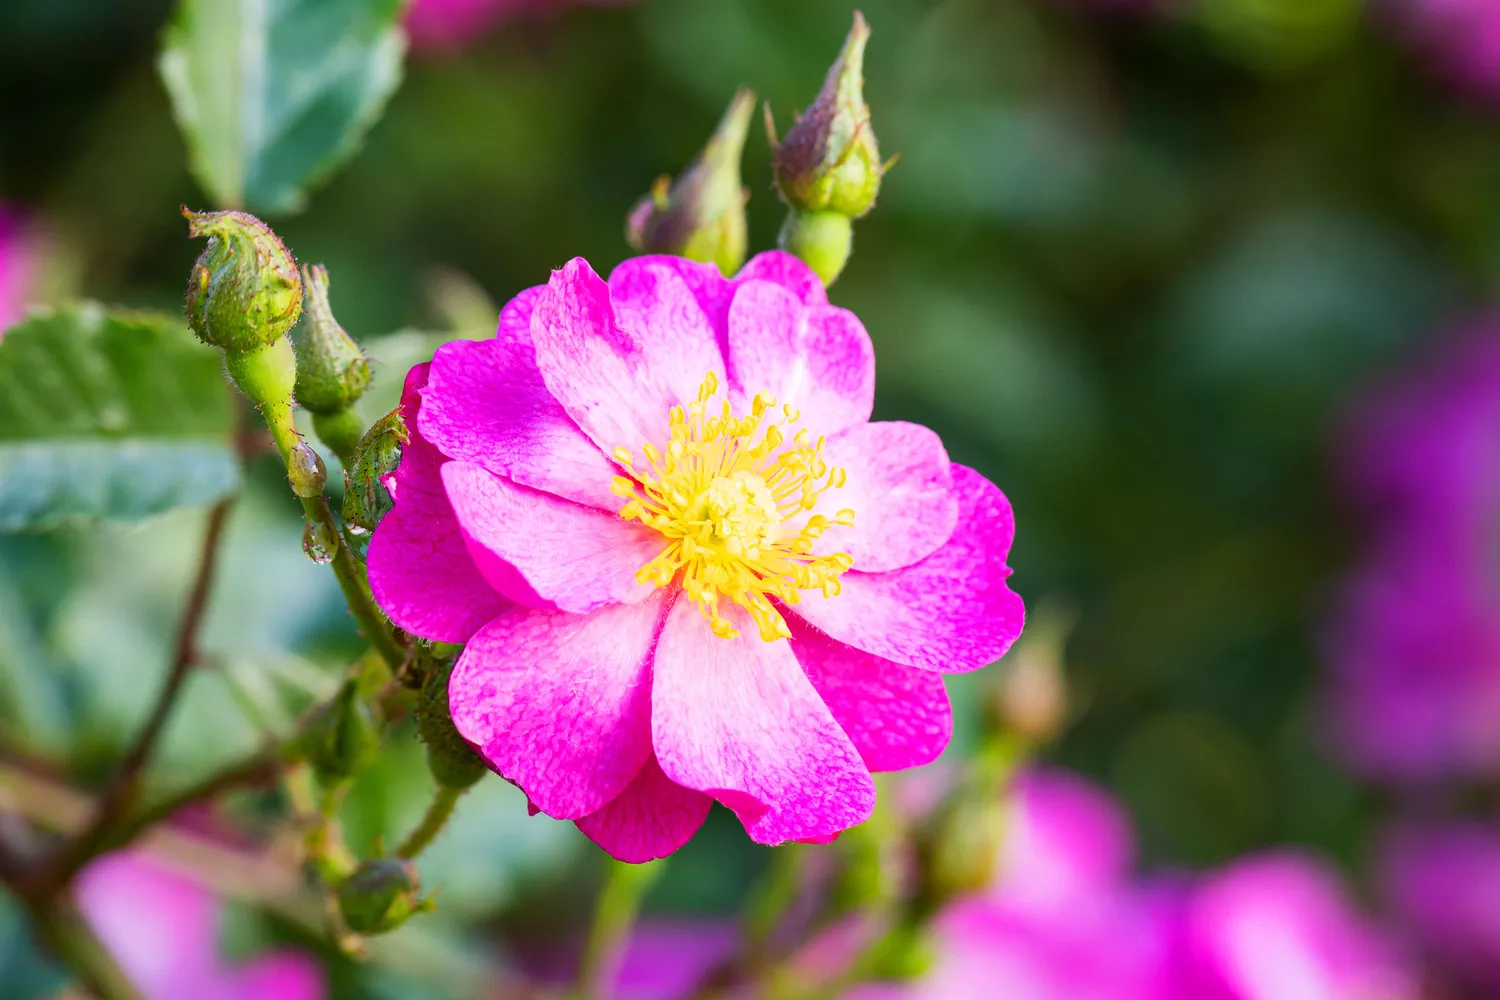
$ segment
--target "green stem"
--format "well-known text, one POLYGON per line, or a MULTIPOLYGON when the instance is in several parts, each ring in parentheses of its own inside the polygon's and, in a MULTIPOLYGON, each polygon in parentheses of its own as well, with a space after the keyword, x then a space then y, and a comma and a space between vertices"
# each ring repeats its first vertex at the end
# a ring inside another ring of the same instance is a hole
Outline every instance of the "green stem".
MULTIPOLYGON (((365 569, 348 545, 343 543, 326 497, 321 494, 299 497, 307 520, 319 529, 326 543, 335 548, 332 567, 351 612, 371 644, 395 671, 405 660, 405 650, 396 640, 372 596, 365 569)), ((293 453, 303 442, 293 423, 290 408, 275 408, 262 406, 278 451, 284 462, 290 466, 293 453)))
POLYGON ((772 937, 801 891, 807 856, 806 845, 788 844, 773 850, 770 867, 757 889, 749 905, 745 923, 746 939, 745 949, 747 964, 755 965, 765 958, 772 937))
POLYGON ((104 793, 92 823, 63 850, 43 879, 44 893, 58 893, 110 841, 112 830, 127 814, 139 794, 142 774, 150 761, 197 656, 197 640, 207 605, 227 518, 234 501, 233 495, 219 500, 210 511, 201 544, 198 565, 179 622, 172 661, 149 716, 104 793))
POLYGON ((113 826, 104 845, 104 850, 116 850, 129 844, 144 831, 169 818, 187 806, 213 798, 226 791, 261 784, 275 777, 283 760, 279 748, 259 752, 149 805, 113 826))
POLYGON ((463 791, 439 785, 433 799, 420 824, 395 851, 395 856, 402 859, 413 859, 422 853, 441 832, 450 818, 463 791))
POLYGON ((605 882, 597 899, 590 930, 580 963, 572 1000, 605 1000, 646 892, 664 870, 664 860, 635 866, 610 859, 607 863, 605 882))
POLYGON ((145 1000, 143 995, 120 968, 108 951, 71 902, 65 898, 55 898, 49 901, 34 901, 29 908, 32 923, 41 941, 79 980, 81 985, 102 1000, 145 1000))

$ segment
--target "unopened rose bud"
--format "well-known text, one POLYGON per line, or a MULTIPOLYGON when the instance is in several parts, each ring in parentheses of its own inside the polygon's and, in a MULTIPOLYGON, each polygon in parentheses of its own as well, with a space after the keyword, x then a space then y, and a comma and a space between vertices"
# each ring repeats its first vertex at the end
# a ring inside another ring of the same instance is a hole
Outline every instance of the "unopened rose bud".
POLYGON ((389 932, 400 926, 415 913, 424 912, 433 908, 429 902, 419 897, 420 884, 415 866, 411 862, 395 859, 379 859, 363 862, 336 890, 341 915, 348 928, 358 934, 375 935, 389 932))
POLYGON ((195 213, 183 208, 191 237, 207 236, 209 242, 195 263, 186 294, 187 317, 194 332, 204 342, 233 354, 269 345, 286 335, 299 318, 303 291, 296 264, 279 238, 266 224, 248 213, 236 211, 195 213))
POLYGON ((853 26, 815 101, 798 117, 796 123, 779 145, 772 134, 775 180, 788 205, 805 212, 832 211, 852 219, 861 217, 873 207, 884 171, 863 90, 863 58, 870 30, 862 15, 856 12, 853 26))
POLYGON ((375 422, 363 436, 345 473, 345 490, 342 512, 344 521, 365 531, 373 531, 394 503, 388 482, 400 464, 405 446, 410 439, 401 409, 396 408, 375 422))
POLYGON ((335 319, 328 301, 328 278, 326 269, 320 265, 308 265, 303 270, 306 306, 303 322, 293 338, 297 361, 295 396, 298 403, 313 414, 314 427, 320 439, 344 460, 354 452, 363 431, 363 424, 351 408, 369 385, 371 378, 370 365, 360 348, 335 319))
POLYGON ((454 661, 445 659, 433 662, 421 690, 417 716, 418 734, 427 747, 429 769, 439 785, 456 790, 468 788, 488 772, 486 765, 459 733, 453 723, 449 706, 448 691, 454 661))
POLYGON ((1015 743, 992 735, 966 765, 964 775, 920 832, 918 840, 923 905, 935 909, 952 898, 984 888, 992 881, 1009 818, 1003 794, 1011 781, 1020 757, 1015 743))
POLYGON ((639 201, 627 217, 627 239, 634 248, 643 252, 672 254, 698 261, 716 263, 724 274, 732 276, 746 259, 747 229, 744 205, 747 198, 741 179, 741 158, 755 102, 755 94, 742 87, 735 95, 709 141, 675 181, 663 175, 648 194, 639 201))
POLYGON ((1022 639, 1000 666, 999 682, 989 699, 987 724, 996 729, 1014 735, 1034 746, 1047 743, 1062 729, 1068 715, 1068 696, 1063 667, 1063 651, 1074 620, 1070 613, 1045 604, 1032 618, 1022 639))
POLYGON ((379 750, 379 729, 369 705, 360 697, 355 680, 347 680, 335 698, 319 708, 307 727, 301 742, 306 757, 320 781, 329 784, 357 775, 372 763, 379 750))

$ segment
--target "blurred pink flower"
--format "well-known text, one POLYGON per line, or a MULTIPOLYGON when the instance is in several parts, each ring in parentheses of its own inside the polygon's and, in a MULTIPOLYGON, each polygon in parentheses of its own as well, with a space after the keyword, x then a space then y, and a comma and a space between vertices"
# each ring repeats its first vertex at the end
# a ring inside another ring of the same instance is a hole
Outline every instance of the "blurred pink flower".
POLYGON ((915 424, 871 422, 874 351, 858 318, 828 304, 822 284, 800 260, 776 251, 756 257, 731 281, 714 267, 667 256, 624 261, 605 282, 579 258, 506 305, 494 340, 450 342, 409 376, 405 403, 414 436, 392 481, 395 504, 372 538, 368 563, 375 595, 392 620, 422 638, 467 643, 450 680, 450 704, 458 730, 544 814, 570 820, 618 859, 639 862, 671 853, 692 837, 715 799, 734 811, 759 843, 825 839, 869 817, 875 794, 870 772, 928 764, 947 745, 952 719, 941 673, 979 669, 1005 652, 1022 628, 1023 604, 1007 584, 1013 517, 1003 493, 973 470, 951 464, 936 434, 915 424))
POLYGON ((709 919, 691 920, 647 919, 636 927, 617 973, 613 996, 619 1000, 677 1000, 695 995, 697 989, 715 967, 737 953, 739 934, 736 925, 730 921, 709 919))
POLYGON ((1292 852, 1247 858, 1200 880, 1177 877, 1143 879, 1132 873, 1132 835, 1126 816, 1105 792, 1066 772, 1043 770, 1026 773, 1017 784, 1010 838, 994 883, 987 892, 949 904, 934 921, 935 965, 915 983, 862 985, 846 995, 846 1000, 1215 1000, 1417 1000, 1416 987, 1391 946, 1350 904, 1335 873, 1316 861, 1292 852))
POLYGON ((89 865, 75 884, 80 910, 125 972, 148 1000, 319 1000, 326 995, 323 971, 310 956, 275 950, 233 967, 220 956, 218 941, 222 905, 210 892, 145 855, 120 853, 102 857, 89 865))
MULTIPOLYGON (((420 49, 433 50, 453 49, 470 43, 508 18, 531 11, 560 7, 580 0, 415 0, 405 17, 405 27, 414 46, 420 49)), ((595 3, 622 2, 624 0, 586 0, 595 3)))
POLYGON ((1350 760, 1367 772, 1384 778, 1409 779, 1487 771, 1500 764, 1500 581, 1491 557, 1500 541, 1496 512, 1500 510, 1500 329, 1481 324, 1448 343, 1433 362, 1373 391, 1355 412, 1345 454, 1345 493, 1366 514, 1368 542, 1363 564, 1346 583, 1327 632, 1327 649, 1334 670, 1332 708, 1340 741, 1350 760))
POLYGON ((1389 834, 1381 850, 1380 865, 1384 894, 1392 910, 1417 943, 1444 968, 1485 990, 1485 996, 1500 988, 1500 878, 1500 826, 1471 822, 1432 826, 1403 826, 1389 834))
POLYGON ((1416 45, 1424 51, 1440 76, 1480 97, 1500 99, 1500 5, 1491 0, 1386 0, 1394 19, 1410 33, 1416 45))
POLYGON ((1186 932, 1191 989, 1185 994, 1199 1000, 1416 1000, 1419 994, 1414 979, 1398 960, 1390 944, 1352 905, 1337 875, 1325 865, 1301 855, 1287 852, 1242 859, 1198 886, 1189 905, 1186 932))
POLYGON ((36 277, 36 254, 35 241, 28 233, 23 217, 16 211, 0 204, 0 333, 23 317, 36 277))

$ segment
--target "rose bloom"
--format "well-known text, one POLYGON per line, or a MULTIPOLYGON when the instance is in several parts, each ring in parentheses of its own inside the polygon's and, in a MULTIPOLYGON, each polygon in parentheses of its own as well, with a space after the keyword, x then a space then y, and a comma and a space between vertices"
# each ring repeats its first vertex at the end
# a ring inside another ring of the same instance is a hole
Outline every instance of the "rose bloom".
POLYGON ((35 278, 37 248, 34 239, 29 236, 23 217, 16 211, 0 204, 0 334, 23 317, 35 278))
POLYGON ((1475 821, 1450 821, 1445 823, 1401 826, 1386 834, 1379 861, 1385 898, 1412 938, 1445 974, 1473 988, 1475 996, 1490 996, 1500 987, 1500 901, 1494 888, 1500 884, 1500 825, 1475 821))
POLYGON ((415 0, 405 16, 405 28, 414 45, 419 49, 434 50, 453 49, 467 44, 508 18, 528 12, 563 6, 571 0, 415 0))
POLYGON ((1328 655, 1334 670, 1331 706, 1342 750, 1363 771, 1382 778, 1408 780, 1491 772, 1500 762, 1500 583, 1493 566, 1500 501, 1500 335, 1492 324, 1478 324, 1445 343, 1433 359, 1371 390, 1353 414, 1343 451, 1343 493, 1363 513, 1367 528, 1366 554, 1343 588, 1327 632, 1328 655))
POLYGON ((80 875, 75 890, 82 913, 121 968, 148 1000, 320 1000, 327 994, 322 970, 313 958, 292 952, 272 951, 239 965, 229 965, 219 953, 218 939, 222 906, 210 891, 142 853, 116 853, 96 859, 80 875))
POLYGON ((467 644, 451 677, 450 704, 455 724, 496 771, 525 790, 536 810, 570 820, 619 860, 642 861, 668 854, 691 838, 715 799, 735 812, 755 841, 825 840, 869 817, 876 796, 870 772, 923 765, 938 756, 950 736, 951 715, 941 673, 977 669, 1003 655, 1022 629, 1023 603, 1007 584, 1013 514, 1001 491, 971 469, 951 464, 935 433, 907 422, 869 422, 874 391, 874 350, 855 315, 830 305, 816 275, 789 254, 758 255, 731 281, 714 267, 668 256, 624 261, 606 282, 578 258, 506 305, 494 340, 450 342, 409 375, 404 403, 412 438, 390 483, 395 505, 371 539, 368 568, 376 597, 393 621, 419 637, 467 644))
POLYGON ((1500 98, 1500 6, 1492 0, 1386 0, 1390 15, 1425 53, 1436 74, 1477 97, 1491 99, 1500 98))

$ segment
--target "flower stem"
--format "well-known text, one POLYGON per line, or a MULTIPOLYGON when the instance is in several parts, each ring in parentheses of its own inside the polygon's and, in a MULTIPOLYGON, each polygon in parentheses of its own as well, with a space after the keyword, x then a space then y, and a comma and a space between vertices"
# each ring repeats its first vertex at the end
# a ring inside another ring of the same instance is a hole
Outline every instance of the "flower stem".
POLYGON ((410 860, 421 854, 441 832, 450 818, 463 791, 439 785, 432 801, 420 824, 395 851, 395 857, 410 860))
POLYGON ((48 949, 80 980, 80 984, 103 1000, 145 1000, 143 995, 120 968, 108 951, 70 901, 64 897, 32 902, 28 909, 37 935, 48 949))
MULTIPOLYGON (((405 650, 396 640, 385 619, 375 603, 364 567, 347 544, 343 543, 326 497, 320 494, 299 497, 306 519, 317 528, 333 549, 332 567, 350 610, 370 643, 387 662, 393 671, 399 668, 405 659, 405 650)), ((290 408, 263 406, 261 411, 265 414, 278 452, 290 468, 294 451, 302 444, 302 439, 293 422, 290 408)))
POLYGON ((788 844, 773 850, 770 866, 751 899, 745 921, 745 957, 752 966, 764 959, 772 938, 801 891, 807 856, 806 845, 788 844))
POLYGON ((220 499, 210 510, 204 531, 197 568, 178 626, 171 665, 150 714, 102 797, 93 821, 77 838, 64 847, 42 881, 44 893, 56 893, 66 886, 85 864, 104 849, 114 826, 124 818, 139 794, 141 779, 197 657, 197 641, 211 589, 225 526, 235 498, 231 496, 220 499))
POLYGON ((664 871, 665 860, 633 865, 609 859, 607 863, 605 881, 597 898, 590 930, 580 962, 577 979, 572 995, 573 1000, 606 1000, 645 894, 664 871))

